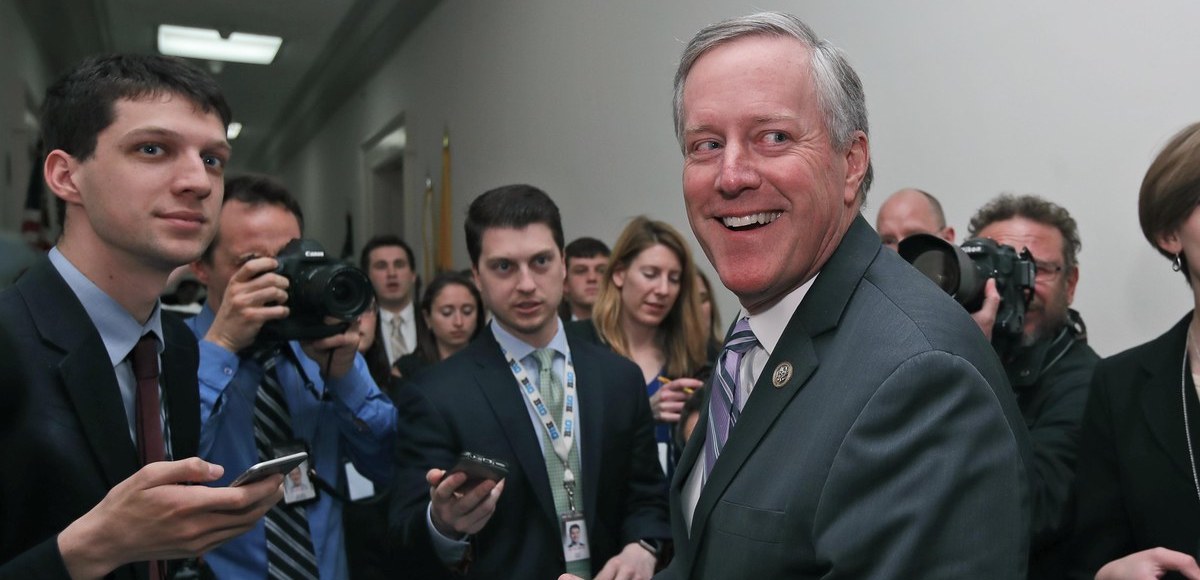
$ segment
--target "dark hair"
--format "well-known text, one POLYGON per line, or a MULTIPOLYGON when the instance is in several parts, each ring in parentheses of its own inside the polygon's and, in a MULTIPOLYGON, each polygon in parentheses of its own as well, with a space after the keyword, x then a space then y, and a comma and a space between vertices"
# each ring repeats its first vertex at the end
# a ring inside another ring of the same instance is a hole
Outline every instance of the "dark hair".
POLYGON ((971 219, 969 225, 969 234, 976 237, 979 231, 994 223, 1016 218, 1024 218, 1038 223, 1056 228, 1063 236, 1063 270, 1068 273, 1076 267, 1078 254, 1082 246, 1076 223, 1065 208, 1035 195, 1017 195, 1005 193, 992 200, 979 210, 971 219))
POLYGON ((566 260, 568 264, 572 258, 593 258, 597 256, 602 256, 607 257, 611 255, 610 249, 603 241, 590 237, 580 237, 567 244, 564 251, 566 260))
MULTIPOLYGON (((284 185, 276 179, 262 175, 245 175, 225 180, 225 194, 222 201, 223 205, 235 200, 252 206, 267 205, 278 205, 283 207, 295 216, 302 233, 304 228, 304 219, 302 210, 298 202, 284 185)), ((206 262, 211 263, 212 253, 220 237, 220 228, 218 224, 218 231, 213 240, 206 249, 201 259, 206 262)))
POLYGON ((481 242, 484 231, 491 228, 508 228, 521 229, 537 223, 546 225, 551 231, 558 249, 562 251, 564 244, 564 239, 559 209, 552 199, 543 191, 531 185, 518 184, 495 188, 480 195, 470 205, 464 225, 467 245, 472 264, 477 265, 481 252, 481 242))
POLYGON ((360 254, 360 267, 364 272, 369 270, 370 253, 374 250, 381 247, 389 247, 396 246, 402 248, 406 253, 410 267, 415 273, 416 269, 414 254, 411 248, 403 239, 396 235, 392 234, 381 234, 373 237, 366 242, 360 254))
POLYGON ((417 344, 414 350, 424 362, 431 364, 439 362, 440 358, 432 328, 425 322, 425 315, 432 315, 433 303, 446 287, 453 285, 459 285, 467 288, 475 302, 476 308, 476 324, 469 340, 473 341, 481 332, 484 326, 484 309, 481 293, 470 278, 458 272, 450 271, 435 275, 420 300, 419 309, 422 314, 415 317, 417 344))
POLYGON ((175 94, 185 97, 204 113, 216 113, 226 127, 232 119, 232 113, 216 81, 205 71, 179 58, 156 55, 117 54, 87 58, 54 83, 47 91, 41 112, 42 138, 46 152, 60 149, 80 160, 87 160, 94 152, 98 135, 114 121, 114 103, 121 99, 137 99, 175 94))
MULTIPOLYGON (((1141 185, 1138 202, 1139 221, 1145 237, 1157 251, 1170 259, 1176 258, 1158 246, 1160 238, 1177 231, 1200 204, 1200 123, 1195 123, 1186 127, 1174 136, 1158 155, 1149 167, 1141 185)), ((1182 272, 1190 285, 1191 281, 1188 256, 1181 252, 1179 256, 1182 272)))
MULTIPOLYGON (((79 63, 47 89, 40 113, 42 156, 59 148, 82 162, 93 156, 99 134, 114 122, 115 104, 119 99, 139 99, 175 94, 185 97, 204 113, 216 113, 226 128, 232 119, 232 113, 216 81, 205 71, 179 58, 158 55, 115 54, 89 57, 79 63)), ((66 202, 56 197, 56 209, 60 225, 64 222, 66 202)))

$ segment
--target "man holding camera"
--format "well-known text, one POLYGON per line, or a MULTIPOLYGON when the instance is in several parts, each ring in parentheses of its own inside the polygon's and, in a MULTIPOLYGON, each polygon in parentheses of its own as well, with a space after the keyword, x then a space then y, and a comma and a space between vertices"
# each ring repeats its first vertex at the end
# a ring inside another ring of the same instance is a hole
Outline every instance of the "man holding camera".
MULTIPOLYGON (((999 353, 1030 433, 1034 456, 1032 478, 1033 518, 1029 579, 1064 578, 1071 491, 1076 465, 1079 431, 1092 373, 1099 357, 1086 343, 1086 329, 1078 313, 1069 308, 1080 275, 1076 259, 1081 244, 1075 221, 1064 208, 1033 195, 1016 196, 1007 194, 997 197, 978 211, 969 223, 970 236, 988 238, 1018 250, 1029 249, 1036 267, 1033 295, 1026 312, 1022 336, 1010 352, 999 353)), ((1001 301, 993 280, 988 280, 983 307, 972 316, 990 338, 1001 301)))
POLYGON ((390 480, 391 457, 396 431, 396 412, 389 400, 374 384, 358 351, 357 321, 329 337, 304 342, 263 341, 263 327, 302 313, 289 311, 288 295, 300 282, 279 273, 277 255, 288 242, 302 235, 303 216, 297 202, 283 186, 265 177, 242 177, 228 181, 216 239, 193 267, 200 281, 208 286, 210 301, 188 324, 200 341, 201 456, 226 466, 225 476, 216 483, 224 484, 254 463, 297 450, 307 450, 315 473, 305 473, 321 491, 305 503, 279 503, 256 528, 205 556, 219 578, 347 578, 340 507, 329 485, 343 478, 343 449, 359 471, 380 485, 390 480))

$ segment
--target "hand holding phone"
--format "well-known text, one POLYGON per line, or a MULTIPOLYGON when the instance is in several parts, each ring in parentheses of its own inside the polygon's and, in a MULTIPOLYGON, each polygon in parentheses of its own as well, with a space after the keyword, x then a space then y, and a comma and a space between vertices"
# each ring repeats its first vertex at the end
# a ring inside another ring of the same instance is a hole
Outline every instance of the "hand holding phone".
POLYGON ((447 476, 460 472, 466 473, 468 479, 463 488, 468 489, 484 480, 499 481, 508 475, 508 465, 502 461, 488 458, 471 452, 463 452, 454 466, 447 472, 447 476))
POLYGON ((296 453, 261 462, 250 467, 233 481, 229 486, 234 487, 256 482, 270 475, 277 474, 285 475, 290 472, 308 459, 307 451, 296 453))

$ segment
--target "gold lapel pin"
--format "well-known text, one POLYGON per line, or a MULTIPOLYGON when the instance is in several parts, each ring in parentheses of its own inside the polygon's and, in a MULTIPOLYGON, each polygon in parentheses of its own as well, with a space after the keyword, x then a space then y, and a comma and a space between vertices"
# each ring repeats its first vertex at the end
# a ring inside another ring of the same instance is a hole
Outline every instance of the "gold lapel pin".
POLYGON ((793 368, 790 362, 781 362, 775 369, 772 375, 772 380, 774 387, 779 388, 783 387, 790 379, 793 373, 793 368))

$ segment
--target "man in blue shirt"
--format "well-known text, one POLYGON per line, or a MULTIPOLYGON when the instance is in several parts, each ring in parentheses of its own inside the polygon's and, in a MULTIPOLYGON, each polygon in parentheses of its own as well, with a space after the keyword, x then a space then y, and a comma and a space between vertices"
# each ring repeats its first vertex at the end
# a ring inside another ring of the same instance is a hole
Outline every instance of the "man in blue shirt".
MULTIPOLYGON (((396 430, 396 410, 373 382, 357 349, 359 334, 356 323, 340 334, 308 342, 286 342, 275 352, 264 356, 255 341, 265 322, 288 317, 287 278, 275 272, 278 262, 274 257, 288 242, 301 236, 303 219, 298 203, 283 186, 267 178, 243 177, 228 181, 218 234, 202 258, 192 265, 200 281, 209 287, 209 303, 188 323, 200 342, 201 456, 226 466, 226 477, 216 483, 222 484, 269 453, 256 442, 256 414, 262 414, 260 386, 271 380, 282 396, 283 429, 292 440, 307 448, 317 478, 335 484, 343 475, 343 457, 352 460, 357 470, 379 485, 391 479, 390 465, 396 430)), ((339 499, 321 491, 314 502, 280 508, 290 513, 291 535, 281 541, 271 526, 273 513, 255 528, 205 557, 219 578, 314 577, 318 567, 320 578, 346 578, 347 572, 339 499), (281 544, 291 544, 283 561, 278 556, 281 544)))

